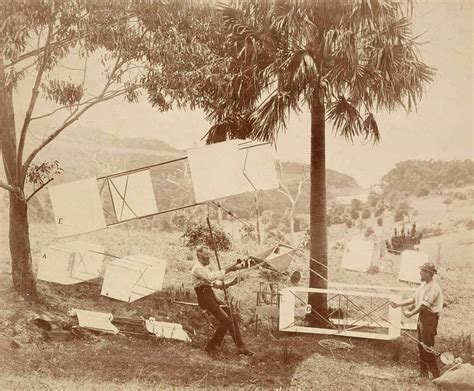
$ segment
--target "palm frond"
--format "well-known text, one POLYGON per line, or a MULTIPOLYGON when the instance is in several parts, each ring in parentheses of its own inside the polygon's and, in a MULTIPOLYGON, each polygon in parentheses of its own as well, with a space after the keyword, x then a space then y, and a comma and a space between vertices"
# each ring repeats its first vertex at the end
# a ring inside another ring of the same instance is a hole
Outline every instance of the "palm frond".
POLYGON ((352 141, 354 137, 360 135, 362 131, 363 124, 361 116, 357 108, 354 106, 341 95, 339 99, 330 106, 327 113, 327 119, 331 121, 336 131, 347 139, 352 141))
POLYGON ((272 142, 276 141, 277 135, 279 131, 286 130, 286 122, 289 115, 290 111, 298 111, 298 99, 289 91, 287 92, 277 89, 252 113, 251 120, 253 131, 256 139, 264 141, 268 141, 272 142))

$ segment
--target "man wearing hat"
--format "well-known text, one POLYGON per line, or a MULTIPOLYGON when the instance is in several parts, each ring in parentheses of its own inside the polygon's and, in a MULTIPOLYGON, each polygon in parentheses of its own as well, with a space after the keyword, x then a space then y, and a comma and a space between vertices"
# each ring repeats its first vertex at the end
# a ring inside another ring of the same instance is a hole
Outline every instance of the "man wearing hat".
POLYGON ((420 275, 422 283, 415 293, 413 297, 400 303, 390 302, 390 305, 394 308, 410 305, 413 305, 414 309, 402 311, 405 317, 409 318, 417 314, 419 315, 417 324, 419 357, 420 359, 420 368, 422 376, 428 376, 428 371, 432 372, 433 378, 439 377, 439 370, 437 365, 436 356, 433 351, 434 343, 434 339, 437 333, 437 329, 439 314, 443 307, 443 298, 441 289, 439 285, 433 278, 437 271, 434 263, 425 263, 420 268, 420 275))

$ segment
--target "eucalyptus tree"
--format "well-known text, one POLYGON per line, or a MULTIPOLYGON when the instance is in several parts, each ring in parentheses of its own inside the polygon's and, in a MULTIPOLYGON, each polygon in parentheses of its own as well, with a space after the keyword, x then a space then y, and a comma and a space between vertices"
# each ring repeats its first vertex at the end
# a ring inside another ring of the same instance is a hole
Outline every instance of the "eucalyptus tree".
POLYGON ((38 162, 37 155, 85 113, 100 103, 122 96, 130 102, 136 102, 141 91, 146 91, 153 97, 155 106, 162 110, 169 109, 169 104, 161 92, 159 80, 150 80, 145 64, 149 62, 158 70, 161 58, 153 53, 168 53, 159 46, 170 42, 159 40, 161 31, 156 32, 150 20, 159 19, 162 5, 168 7, 168 12, 180 13, 179 9, 190 7, 190 1, 174 2, 171 8, 168 1, 90 0, 42 0, 34 1, 13 0, 0 2, 0 141, 4 171, 0 183, 0 188, 9 192, 9 240, 12 263, 12 276, 15 289, 32 297, 36 295, 36 281, 33 271, 29 235, 28 202, 52 180, 55 174, 60 172, 60 162, 54 161, 38 162), (31 91, 25 113, 14 113, 13 99, 21 84, 29 85, 31 91), (55 127, 46 131, 43 137, 33 137, 31 131, 33 125, 45 119, 50 120, 55 127), (39 105, 40 100, 48 104, 39 105))
MULTIPOLYGON (((359 136, 378 142, 380 138, 380 131, 374 113, 382 109, 390 111, 400 108, 411 111, 422 97, 426 86, 433 80, 435 70, 421 61, 417 39, 413 34, 410 18, 412 11, 411 2, 404 4, 395 0, 240 0, 220 6, 221 18, 220 35, 226 38, 219 46, 219 67, 216 72, 211 72, 193 88, 203 97, 203 106, 213 124, 208 134, 208 142, 248 136, 256 139, 275 142, 279 133, 285 130, 290 113, 306 110, 310 113, 311 144, 310 201, 310 287, 326 289, 328 278, 325 136, 327 122, 331 123, 335 132, 350 141, 359 136)), ((313 323, 327 326, 327 296, 322 294, 311 294, 309 301, 317 318, 313 323)))

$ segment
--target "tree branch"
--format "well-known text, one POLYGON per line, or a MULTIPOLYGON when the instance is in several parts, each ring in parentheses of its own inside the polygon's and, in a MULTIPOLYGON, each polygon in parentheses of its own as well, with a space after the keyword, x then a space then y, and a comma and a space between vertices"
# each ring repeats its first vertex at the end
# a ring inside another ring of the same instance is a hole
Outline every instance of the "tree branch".
POLYGON ((292 205, 296 202, 295 201, 286 185, 282 184, 284 183, 280 181, 280 188, 277 189, 280 193, 284 195, 288 198, 292 205), (281 189, 282 187, 283 189, 283 190, 281 189))
POLYGON ((17 193, 17 192, 14 187, 2 181, 0 181, 0 188, 2 188, 8 191, 15 193, 17 193))
MULTIPOLYGON (((41 47, 35 50, 24 54, 13 60, 9 63, 4 65, 5 69, 10 67, 22 61, 27 59, 38 55, 47 50, 46 46, 41 47)), ((93 33, 93 30, 83 34, 76 37, 56 41, 50 44, 50 48, 53 49, 58 46, 68 45, 76 41, 78 42, 93 33)), ((132 19, 134 17, 138 16, 138 12, 137 14, 132 14, 124 16, 120 18, 114 23, 107 25, 110 27, 112 27, 124 20, 132 19)))
POLYGON ((54 18, 54 2, 52 2, 50 20, 48 26, 48 31, 45 46, 46 49, 36 77, 29 104, 20 134, 20 138, 19 143, 17 157, 17 177, 20 184, 23 184, 26 176, 26 171, 22 173, 22 164, 23 152, 26 138, 27 130, 31 120, 32 115, 39 93, 39 89, 43 74, 46 68, 48 62, 50 50, 49 47, 53 36, 54 18))
POLYGON ((37 154, 46 146, 52 141, 66 128, 79 119, 81 115, 100 102, 104 102, 112 99, 118 96, 122 95, 128 91, 128 89, 122 89, 124 90, 119 90, 104 98, 104 93, 96 99, 74 115, 69 117, 65 121, 62 125, 42 142, 39 146, 34 149, 28 157, 23 165, 23 171, 25 172, 37 154))
POLYGON ((26 202, 29 202, 32 197, 34 196, 42 189, 52 181, 54 180, 54 178, 50 178, 47 182, 43 183, 43 184, 32 192, 32 194, 26 198, 26 202))

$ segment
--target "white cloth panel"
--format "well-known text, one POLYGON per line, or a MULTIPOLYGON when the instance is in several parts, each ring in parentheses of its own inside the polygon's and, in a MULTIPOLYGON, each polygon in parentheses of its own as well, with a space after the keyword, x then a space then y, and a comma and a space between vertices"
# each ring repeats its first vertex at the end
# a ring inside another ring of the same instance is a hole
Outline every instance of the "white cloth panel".
POLYGON ((341 266, 346 269, 365 272, 370 268, 371 264, 374 246, 374 241, 366 241, 359 238, 353 238, 345 245, 344 252, 342 259, 341 266))
POLYGON ((53 282, 66 285, 78 283, 99 277, 101 276, 104 258, 104 246, 77 241, 65 244, 59 244, 48 246, 42 249, 40 259, 38 266, 37 278, 44 281, 53 282))
POLYGON ((88 329, 95 330, 115 334, 120 333, 116 326, 111 323, 113 319, 113 315, 110 313, 104 313, 92 311, 76 309, 72 309, 70 313, 75 313, 78 319, 79 326, 88 329))
POLYGON ((82 180, 71 182, 49 187, 49 192, 55 218, 58 233, 58 237, 65 237, 98 230, 106 227, 106 223, 98 188, 96 177, 82 180))
POLYGON ((104 246, 80 241, 76 241, 63 245, 72 249, 74 256, 74 267, 70 276, 77 282, 85 281, 102 276, 103 263, 105 258, 105 250, 104 246))
POLYGON ((118 221, 122 221, 152 214, 157 213, 158 209, 149 170, 145 170, 134 173, 122 175, 117 177, 109 178, 109 184, 112 196, 116 216, 118 221))
POLYGON ((44 281, 57 283, 66 285, 78 282, 71 280, 70 276, 74 266, 74 255, 69 249, 58 246, 47 246, 42 249, 38 264, 37 279, 44 281))
POLYGON ((428 254, 418 251, 408 250, 402 251, 400 265, 399 280, 408 282, 417 283, 421 283, 420 275, 420 271, 419 267, 428 261, 428 254))
POLYGON ((187 154, 192 177, 196 203, 204 202, 223 198, 257 190, 265 190, 277 188, 279 184, 270 145, 265 145, 251 147, 255 143, 248 143, 242 144, 242 140, 231 140, 223 142, 187 150, 187 154))
POLYGON ((179 340, 187 342, 192 342, 188 335, 183 329, 181 324, 168 322, 157 321, 152 317, 145 321, 145 326, 147 331, 154 334, 158 337, 162 338, 173 339, 179 340))
POLYGON ((142 254, 137 254, 114 260, 108 263, 105 270, 101 293, 102 295, 119 300, 129 302, 133 301, 151 294, 162 289, 166 267, 166 261, 142 254))
POLYGON ((239 151, 244 163, 244 171, 245 175, 251 183, 248 191, 274 189, 279 187, 279 180, 276 172, 272 149, 271 145, 267 144, 246 148, 247 145, 241 145, 239 151))
POLYGON ((293 259, 292 254, 296 251, 290 247, 282 245, 277 245, 272 253, 268 256, 265 259, 268 265, 272 267, 279 272, 282 273, 287 271, 293 259))

